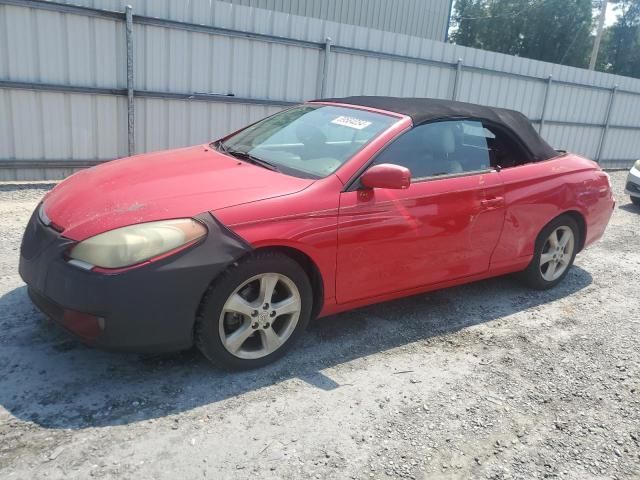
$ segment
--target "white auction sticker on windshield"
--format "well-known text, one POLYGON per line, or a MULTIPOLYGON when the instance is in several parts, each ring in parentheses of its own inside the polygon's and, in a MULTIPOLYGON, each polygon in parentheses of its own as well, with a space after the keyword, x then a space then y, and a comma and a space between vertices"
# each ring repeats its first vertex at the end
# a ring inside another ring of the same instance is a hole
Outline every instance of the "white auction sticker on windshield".
POLYGON ((371 125, 371 122, 362 120, 356 118, 345 116, 340 116, 331 121, 331 123, 348 127, 356 129, 361 130, 371 125))

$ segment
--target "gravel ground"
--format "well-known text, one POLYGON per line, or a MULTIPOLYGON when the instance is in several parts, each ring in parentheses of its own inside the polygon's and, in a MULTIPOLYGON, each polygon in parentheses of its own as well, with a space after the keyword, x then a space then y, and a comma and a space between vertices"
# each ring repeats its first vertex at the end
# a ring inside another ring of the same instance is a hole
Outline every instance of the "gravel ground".
POLYGON ((358 479, 381 478, 551 478, 593 479, 640 478, 640 294, 640 213, 622 193, 625 172, 613 173, 618 205, 604 239, 580 255, 565 282, 550 292, 529 291, 505 277, 370 307, 315 322, 300 345, 283 360, 262 370, 231 374, 213 368, 195 351, 167 356, 145 356, 108 353, 86 348, 54 327, 30 304, 16 268, 23 225, 48 185, 0 185, 0 478, 286 478, 358 479))

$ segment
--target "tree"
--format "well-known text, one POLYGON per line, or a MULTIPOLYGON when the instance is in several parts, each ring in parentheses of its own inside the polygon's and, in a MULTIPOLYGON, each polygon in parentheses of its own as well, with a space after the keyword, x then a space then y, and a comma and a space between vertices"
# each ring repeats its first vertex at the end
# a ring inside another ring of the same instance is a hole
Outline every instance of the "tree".
POLYGON ((453 42, 462 45, 550 62, 582 67, 587 65, 592 42, 591 33, 593 24, 591 0, 457 0, 452 18, 457 29, 451 36, 453 42))
POLYGON ((487 15, 486 6, 486 2, 475 0, 457 0, 454 7, 454 11, 451 20, 457 28, 450 36, 451 42, 461 45, 477 48, 483 48, 481 41, 485 36, 481 30, 485 28, 487 15), (475 21, 477 20, 486 20, 484 21, 475 21))
POLYGON ((603 43, 598 60, 598 68, 607 72, 640 78, 640 0, 622 0, 618 8, 621 9, 621 14, 618 18, 617 22, 606 30, 603 39, 603 43))

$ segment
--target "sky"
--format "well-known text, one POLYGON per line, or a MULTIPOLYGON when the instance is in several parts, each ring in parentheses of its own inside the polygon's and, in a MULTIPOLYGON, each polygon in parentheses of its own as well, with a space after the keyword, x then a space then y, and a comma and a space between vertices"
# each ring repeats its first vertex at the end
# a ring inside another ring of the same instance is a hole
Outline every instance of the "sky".
POLYGON ((605 19, 605 25, 608 26, 614 24, 619 14, 617 10, 614 9, 614 5, 610 4, 608 4, 607 13, 605 19))

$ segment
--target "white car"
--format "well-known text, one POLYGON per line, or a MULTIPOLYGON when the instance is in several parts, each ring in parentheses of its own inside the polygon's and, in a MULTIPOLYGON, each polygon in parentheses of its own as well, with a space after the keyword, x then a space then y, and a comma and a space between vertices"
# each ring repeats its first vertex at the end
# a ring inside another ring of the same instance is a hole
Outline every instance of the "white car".
POLYGON ((625 188, 625 193, 629 195, 634 205, 640 206, 640 160, 637 160, 634 165, 631 169, 628 175, 625 188))

